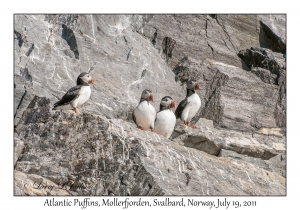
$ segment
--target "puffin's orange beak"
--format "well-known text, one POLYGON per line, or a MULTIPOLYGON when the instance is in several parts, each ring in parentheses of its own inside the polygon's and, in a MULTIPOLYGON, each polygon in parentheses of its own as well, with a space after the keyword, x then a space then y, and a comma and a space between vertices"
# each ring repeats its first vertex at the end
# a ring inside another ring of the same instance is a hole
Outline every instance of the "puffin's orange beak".
POLYGON ((154 98, 153 94, 150 94, 149 101, 150 101, 154 102, 154 98))
POLYGON ((175 108, 176 107, 176 103, 173 101, 172 100, 171 107, 171 108, 175 108))
POLYGON ((94 84, 94 78, 93 78, 88 82, 94 84))
POLYGON ((195 90, 199 90, 200 88, 200 86, 197 82, 195 85, 195 90))

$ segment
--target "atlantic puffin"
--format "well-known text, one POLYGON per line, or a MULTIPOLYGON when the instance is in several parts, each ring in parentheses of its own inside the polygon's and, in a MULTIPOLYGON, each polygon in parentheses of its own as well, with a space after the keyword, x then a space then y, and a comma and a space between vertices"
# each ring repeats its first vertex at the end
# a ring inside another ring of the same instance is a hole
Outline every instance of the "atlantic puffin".
POLYGON ((64 96, 63 95, 62 99, 55 103, 54 106, 53 110, 74 110, 74 111, 77 115, 79 112, 78 108, 80 108, 90 97, 91 93, 91 89, 89 85, 90 83, 94 85, 94 80, 88 73, 84 72, 78 76, 77 81, 77 85, 68 90, 64 96))
POLYGON ((150 129, 153 133, 154 129, 154 122, 156 117, 156 113, 155 109, 150 103, 150 101, 154 102, 154 97, 151 91, 152 90, 144 89, 141 95, 140 101, 136 108, 133 110, 132 114, 133 120, 137 126, 140 130, 146 130, 150 129))
POLYGON ((157 113, 154 125, 154 132, 163 136, 168 139, 171 135, 174 129, 176 123, 176 119, 175 115, 171 109, 175 108, 177 106, 176 105, 173 99, 169 96, 166 96, 161 99, 160 107, 160 111, 158 112, 157 113))
POLYGON ((187 87, 186 98, 180 102, 175 112, 175 115, 177 120, 176 125, 181 124, 182 122, 187 126, 189 126, 193 128, 196 128, 196 126, 191 126, 189 125, 190 121, 195 115, 201 106, 201 102, 200 98, 196 92, 194 91, 200 89, 200 85, 194 80, 189 80, 187 83, 187 87))

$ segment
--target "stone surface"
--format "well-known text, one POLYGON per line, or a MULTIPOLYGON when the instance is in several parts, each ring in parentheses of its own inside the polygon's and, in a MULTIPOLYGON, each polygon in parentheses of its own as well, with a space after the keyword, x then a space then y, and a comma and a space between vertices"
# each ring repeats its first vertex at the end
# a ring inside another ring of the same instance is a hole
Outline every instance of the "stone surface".
POLYGON ((66 15, 47 16, 41 15, 15 15, 15 31, 27 37, 20 48, 17 41, 15 43, 15 75, 21 75, 21 69, 28 68, 27 72, 31 75, 34 95, 48 97, 53 105, 70 88, 75 85, 76 79, 80 72, 87 71, 95 78, 95 83, 92 87, 91 100, 87 102, 81 111, 104 115, 109 118, 118 118, 131 120, 132 109, 138 104, 142 90, 147 88, 153 91, 155 99, 154 107, 158 110, 160 99, 166 95, 172 95, 173 100, 180 101, 185 95, 184 87, 178 91, 179 86, 174 80, 174 75, 149 41, 131 29, 135 23, 132 15, 82 15, 74 17, 66 15), (25 55, 33 42, 34 48, 29 56, 25 55), (73 51, 75 47, 79 54, 77 59, 73 51))
MULTIPOLYGON (((270 73, 278 75, 275 80, 275 84, 279 86, 279 89, 277 101, 274 112, 274 117, 276 122, 276 126, 281 127, 285 127, 286 123, 286 60, 284 55, 279 53, 272 52, 271 50, 262 48, 250 48, 250 49, 239 51, 238 56, 242 58, 245 63, 251 68, 256 67, 260 67, 270 71, 270 73)), ((254 68, 253 74, 254 73, 262 79, 262 81, 266 82, 265 76, 260 75, 262 74, 257 74, 257 70, 256 72, 254 68)), ((268 78, 266 83, 270 83, 268 80, 268 78)), ((263 75, 266 75, 265 70, 263 75)), ((272 127, 271 125, 266 127, 272 127)))
POLYGON ((251 72, 258 76, 263 82, 270 84, 276 84, 277 82, 277 75, 275 74, 273 74, 268 70, 262 68, 256 67, 252 68, 251 67, 251 72))
POLYGON ((266 47, 273 50, 277 52, 286 53, 286 15, 280 15, 267 14, 263 15, 259 15, 258 17, 260 21, 260 41, 261 47, 266 47))
POLYGON ((206 127, 212 129, 214 128, 213 122, 214 121, 210 120, 204 118, 200 118, 196 124, 196 126, 201 127, 206 127))
POLYGON ((273 135, 281 137, 284 136, 280 128, 261 128, 256 132, 263 134, 269 135, 273 135))
POLYGON ((281 138, 273 136, 262 135, 258 133, 252 132, 242 132, 230 130, 220 129, 214 129, 208 128, 204 126, 197 129, 193 129, 184 125, 180 125, 175 128, 175 132, 180 135, 172 139, 174 141, 182 145, 200 150, 212 155, 218 156, 221 150, 224 149, 234 151, 240 154, 244 154, 253 157, 262 159, 267 160, 275 156, 280 153, 285 151, 285 138, 281 138))
POLYGON ((155 43, 154 47, 159 50, 162 55, 163 53, 163 41, 165 37, 170 37, 176 41, 176 45, 172 50, 172 57, 169 57, 168 64, 173 68, 185 57, 195 60, 201 61, 207 58, 218 60, 222 62, 237 66, 242 68, 242 62, 236 55, 237 51, 254 46, 259 46, 259 34, 256 28, 257 16, 255 15, 154 15, 151 19, 138 29, 139 33, 151 40, 155 36, 155 43))
POLYGON ((285 154, 279 154, 273 157, 268 160, 263 160, 259 158, 256 158, 245 155, 242 155, 233 151, 222 149, 219 154, 219 157, 226 157, 238 160, 247 162, 264 169, 269 171, 276 172, 284 177, 286 177, 286 161, 285 154))
POLYGON ((278 86, 262 82, 258 77, 251 73, 243 70, 237 67, 232 66, 212 60, 207 60, 203 62, 203 68, 208 70, 209 68, 211 74, 204 77, 210 82, 207 82, 205 87, 206 91, 203 102, 204 106, 198 116, 213 120, 215 126, 234 129, 245 130, 256 130, 261 127, 276 127, 276 121, 274 115, 274 111, 277 103, 279 92, 278 86))
POLYGON ((271 171, 272 171, 276 172, 284 177, 286 177, 286 155, 284 152, 283 154, 279 154, 268 160, 266 162, 268 165, 271 171))
POLYGON ((67 191, 71 195, 285 195, 285 165, 280 166, 285 161, 286 139, 286 72, 285 35, 286 15, 223 15, 219 14, 175 15, 83 15, 69 14, 47 15, 15 14, 14 19, 14 119, 15 137, 24 142, 24 149, 18 149, 15 170, 24 173, 23 179, 34 174, 58 184, 71 183, 80 186, 84 184, 86 188, 67 191), (185 97, 185 82, 192 78, 198 81, 201 89, 197 92, 202 100, 201 108, 191 122, 199 128, 195 130, 178 127, 173 133, 170 141, 149 132, 136 131, 131 115, 133 109, 138 103, 142 90, 151 89, 154 94, 154 107, 158 111, 161 98, 167 95, 171 96, 177 104, 185 97), (75 82, 78 75, 84 71, 89 72, 95 79, 90 100, 80 108, 81 115, 74 115, 72 111, 53 112, 51 108, 75 82), (247 156, 269 164, 265 168, 242 159, 238 161, 229 157, 217 157, 223 149, 247 156))
POLYGON ((15 137, 14 142, 14 165, 15 165, 23 150, 25 145, 24 146, 24 142, 19 139, 15 137))
POLYGON ((280 71, 280 69, 286 69, 285 59, 283 54, 277 53, 274 52, 268 49, 262 48, 257 48, 251 47, 250 49, 242 50, 238 53, 239 57, 246 63, 248 67, 259 67, 270 70, 273 74, 279 75, 280 71))
POLYGON ((34 96, 33 93, 32 84, 20 76, 16 75, 15 76, 14 95, 14 125, 17 125, 19 120, 21 117, 24 111, 27 107, 34 96))
POLYGON ((66 190, 64 190, 65 186, 59 186, 49 180, 37 175, 33 174, 26 174, 15 170, 14 173, 14 195, 19 196, 29 195, 38 196, 66 196, 71 194, 66 190))
MULTIPOLYGON (((24 143, 27 145, 22 157, 17 163, 15 169, 32 177, 44 177, 59 185, 71 183, 82 188, 74 188, 70 193, 78 195, 285 195, 285 178, 274 172, 270 172, 243 161, 233 161, 227 158, 213 156, 201 151, 192 148, 184 147, 152 132, 138 130, 133 123, 129 123, 120 119, 108 119, 103 116, 87 114, 78 115, 50 110, 49 100, 36 97, 24 114, 16 129, 20 139, 24 139, 24 143)), ((19 182, 16 181, 15 192, 20 192, 19 182)))
MULTIPOLYGON (((15 78, 19 76, 33 85, 29 95, 29 85, 25 85, 15 79, 15 90, 18 101, 24 96, 25 89, 24 105, 20 106, 15 122, 20 118, 25 106, 35 95, 48 97, 53 105, 69 88, 75 85, 75 81, 80 72, 89 71, 94 77, 96 82, 92 89, 91 100, 87 102, 81 111, 104 115, 109 118, 118 118, 131 121, 131 111, 137 104, 143 89, 150 88, 155 94, 154 106, 158 111, 160 99, 169 94, 178 103, 185 97, 185 91, 184 82, 189 78, 196 78, 201 86, 199 93, 202 103, 202 109, 216 111, 218 115, 222 116, 219 100, 223 93, 219 90, 226 82, 226 78, 219 79, 218 71, 213 67, 207 67, 207 59, 212 59, 222 64, 250 70, 252 66, 236 55, 242 50, 260 47, 259 27, 256 22, 263 17, 255 15, 15 15, 15 57, 15 78), (34 47, 28 55, 33 43, 34 47), (215 96, 214 91, 221 96, 215 96), (209 102, 210 96, 213 101, 209 102)), ((240 117, 228 116, 225 125, 235 129, 249 129, 249 122, 254 121, 250 126, 256 128, 256 117, 265 114, 268 122, 260 125, 266 127, 274 127, 272 121, 276 121, 277 126, 285 127, 285 74, 281 75, 280 95, 275 87, 272 95, 278 94, 276 109, 274 103, 268 104, 268 110, 275 109, 275 116, 256 106, 247 122, 236 128, 240 117)), ((217 124, 223 124, 217 117, 200 110, 195 119, 194 124, 200 117, 212 120, 217 124)), ((273 25, 278 29, 282 26, 280 22, 272 21, 273 25)), ((233 82, 231 87, 238 92, 240 87, 233 82)), ((251 89, 251 83, 244 85, 246 89, 251 89)), ((245 97, 241 99, 243 103, 249 103, 245 97)), ((253 62, 257 58, 251 57, 249 62, 253 62)), ((237 112, 243 112, 240 106, 237 112)), ((19 106, 16 100, 15 109, 19 106)))

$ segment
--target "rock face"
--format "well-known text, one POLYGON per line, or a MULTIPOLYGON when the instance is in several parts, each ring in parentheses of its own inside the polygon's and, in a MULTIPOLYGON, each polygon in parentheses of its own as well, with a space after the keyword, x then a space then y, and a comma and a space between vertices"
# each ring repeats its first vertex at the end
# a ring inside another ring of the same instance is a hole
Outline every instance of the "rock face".
MULTIPOLYGON (((24 152, 15 166, 15 170, 28 174, 34 174, 46 178, 58 185, 68 186, 68 182, 73 184, 70 194, 77 195, 237 195, 283 195, 285 191, 285 179, 277 173, 267 171, 243 161, 232 161, 227 158, 211 156, 209 151, 195 146, 195 149, 186 147, 164 138, 154 133, 140 131, 132 124, 119 119, 108 119, 103 116, 87 114, 79 115, 50 111, 49 99, 35 97, 23 115, 22 122, 16 129, 20 138, 24 138, 26 147, 24 152)), ((247 149, 258 144, 255 140, 251 142, 241 141, 240 146, 234 136, 227 138, 229 146, 236 144, 236 147, 247 149)), ((190 136, 194 132, 201 131, 187 131, 190 136)), ((213 146, 209 143, 204 146, 208 148, 213 146)), ((214 137, 206 141, 214 142, 214 137)), ((268 147, 263 153, 273 155, 266 151, 268 147)), ((247 154, 255 154, 255 150, 251 153, 245 152, 247 154)))
POLYGON ((33 174, 25 174, 19 171, 15 171, 14 176, 15 187, 14 190, 14 195, 25 195, 44 196, 48 196, 46 195, 55 196, 66 196, 71 194, 66 191, 66 190, 62 189, 62 187, 57 185, 49 180, 37 175, 33 174))
POLYGON ((14 34, 15 38, 14 53, 14 115, 15 137, 15 195, 285 195, 285 155, 286 97, 286 59, 285 16, 279 15, 100 15, 66 15, 15 15, 14 34), (177 104, 185 97, 185 82, 192 78, 198 81, 200 88, 198 92, 202 102, 201 108, 191 122, 199 128, 193 129, 178 125, 169 140, 150 132, 138 131, 131 118, 132 111, 138 103, 142 90, 151 88, 155 98, 154 107, 159 110, 160 99, 169 94, 177 104), (75 85, 77 76, 84 71, 89 72, 95 79, 90 100, 80 109, 81 115, 76 115, 70 111, 51 111, 53 104, 60 99, 67 90, 75 85), (36 180, 55 187, 51 191, 47 188, 36 190, 36 180), (26 182, 31 185, 21 185, 26 182))
POLYGON ((24 142, 19 140, 18 138, 15 138, 14 143, 14 165, 15 165, 18 159, 22 153, 22 152, 24 148, 24 142))

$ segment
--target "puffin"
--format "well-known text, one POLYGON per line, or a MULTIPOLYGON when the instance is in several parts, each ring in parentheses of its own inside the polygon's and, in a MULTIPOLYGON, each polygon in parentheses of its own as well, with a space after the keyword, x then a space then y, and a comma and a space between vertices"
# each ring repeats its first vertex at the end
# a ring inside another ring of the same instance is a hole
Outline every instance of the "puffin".
POLYGON ((150 129, 153 133, 154 129, 154 123, 156 116, 156 111, 154 107, 150 104, 150 101, 154 102, 154 97, 151 91, 152 90, 144 89, 141 95, 140 101, 136 108, 133 110, 132 115, 133 120, 137 126, 138 129, 142 130, 146 130, 150 129))
POLYGON ((79 113, 78 107, 79 109, 90 97, 91 93, 91 89, 89 85, 90 83, 94 85, 94 80, 88 73, 84 72, 78 76, 77 81, 77 85, 68 90, 63 97, 59 101, 54 104, 54 108, 51 110, 73 110, 76 114, 80 114, 79 113))
POLYGON ((180 102, 175 112, 176 120, 177 118, 176 125, 183 123, 182 122, 187 126, 189 126, 193 128, 198 128, 195 126, 190 126, 190 121, 195 115, 200 108, 201 106, 201 101, 199 95, 194 91, 200 89, 200 85, 194 80, 189 80, 187 83, 187 90, 185 99, 180 102))
POLYGON ((171 135, 174 129, 176 123, 176 119, 175 115, 171 109, 175 108, 176 106, 176 104, 173 99, 169 96, 166 96, 161 99, 160 107, 160 111, 158 112, 157 112, 155 121, 154 126, 154 132, 163 136, 168 139, 171 135))

